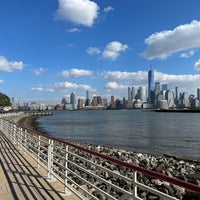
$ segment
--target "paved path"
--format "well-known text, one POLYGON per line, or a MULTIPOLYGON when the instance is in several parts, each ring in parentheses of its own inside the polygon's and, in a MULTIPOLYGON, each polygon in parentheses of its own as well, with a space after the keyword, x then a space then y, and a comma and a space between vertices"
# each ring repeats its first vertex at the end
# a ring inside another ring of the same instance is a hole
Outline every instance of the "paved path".
POLYGON ((37 168, 36 162, 28 155, 22 155, 18 148, 9 141, 1 131, 0 133, 0 200, 43 200, 43 199, 48 200, 54 199, 63 200, 67 199, 70 200, 79 200, 76 196, 72 194, 64 195, 63 191, 64 189, 63 185, 59 182, 55 180, 51 182, 44 178, 46 176, 47 172, 41 168, 37 168))

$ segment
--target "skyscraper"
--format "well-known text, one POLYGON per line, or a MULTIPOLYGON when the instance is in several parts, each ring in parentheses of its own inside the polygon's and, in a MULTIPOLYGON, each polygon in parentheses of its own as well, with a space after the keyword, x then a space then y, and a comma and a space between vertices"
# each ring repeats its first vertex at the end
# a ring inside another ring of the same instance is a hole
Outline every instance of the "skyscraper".
POLYGON ((90 105, 89 92, 87 89, 86 94, 86 98, 85 105, 88 106, 90 105))
POLYGON ((146 90, 147 92, 146 87, 142 86, 140 88, 139 86, 138 94, 139 98, 142 102, 146 102, 147 98, 146 92, 147 94, 146 90))
POLYGON ((168 89, 168 85, 166 84, 162 84, 162 91, 167 91, 168 89))
POLYGON ((200 89, 198 87, 197 92, 197 98, 200 102, 200 89))
POLYGON ((168 90, 167 90, 165 94, 165 99, 166 99, 168 103, 168 107, 172 108, 173 106, 174 108, 174 96, 172 91, 168 90))
POLYGON ((77 109, 77 105, 76 94, 72 92, 70 95, 70 104, 72 104, 72 108, 75 109, 77 109))
POLYGON ((175 90, 175 105, 177 106, 179 102, 178 97, 178 87, 176 85, 175 90))
POLYGON ((132 87, 131 92, 131 102, 134 98, 135 100, 135 89, 136 88, 132 87))
POLYGON ((114 109, 115 107, 115 102, 113 94, 111 97, 111 109, 114 109))
POLYGON ((130 102, 131 98, 131 89, 132 88, 128 87, 128 99, 130 102))
POLYGON ((156 82, 155 85, 154 91, 155 95, 157 95, 161 92, 160 89, 160 82, 156 82))
POLYGON ((160 96, 161 93, 162 95, 160 88, 160 82, 155 82, 154 95, 153 94, 154 100, 154 105, 155 107, 159 107, 159 101, 162 100, 163 97, 160 96))
POLYGON ((154 101, 154 97, 153 99, 154 93, 154 72, 151 68, 148 72, 148 103, 151 103, 151 105, 154 101))

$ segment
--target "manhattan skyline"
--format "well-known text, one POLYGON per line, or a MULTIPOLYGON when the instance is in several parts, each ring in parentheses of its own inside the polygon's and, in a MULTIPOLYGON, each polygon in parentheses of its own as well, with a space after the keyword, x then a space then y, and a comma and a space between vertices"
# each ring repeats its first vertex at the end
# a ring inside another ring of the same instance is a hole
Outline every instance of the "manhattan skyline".
POLYGON ((137 0, 118 1, 112 0, 107 1, 73 0, 36 0, 32 1, 20 0, 13 1, 9 0, 1 0, 0 5, 0 91, 10 97, 14 97, 16 102, 30 102, 34 101, 38 103, 53 104, 59 103, 61 98, 69 98, 70 93, 75 92, 78 98, 85 98, 85 91, 89 90, 90 96, 97 95, 109 99, 113 95, 117 98, 127 97, 127 87, 133 87, 148 86, 148 72, 151 67, 154 71, 154 81, 163 84, 167 84, 169 89, 173 91, 177 85, 180 92, 187 92, 196 96, 196 92, 200 85, 200 14, 199 10, 200 4, 198 0, 187 1, 171 0, 162 2, 158 0, 153 1, 137 0))

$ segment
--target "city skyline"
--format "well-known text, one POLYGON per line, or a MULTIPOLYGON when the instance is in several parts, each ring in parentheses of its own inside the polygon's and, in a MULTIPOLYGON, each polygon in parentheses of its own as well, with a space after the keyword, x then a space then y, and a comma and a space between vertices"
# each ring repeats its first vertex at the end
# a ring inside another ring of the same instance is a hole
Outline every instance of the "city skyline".
POLYGON ((72 92, 76 93, 78 98, 85 98, 85 92, 90 90, 90 96, 99 95, 103 98, 109 99, 113 95, 117 98, 127 98, 127 87, 148 87, 148 69, 154 69, 154 81, 163 84, 167 84, 170 90, 175 91, 175 87, 179 87, 179 92, 187 92, 196 96, 197 90, 200 86, 200 38, 200 15, 199 10, 200 2, 196 0, 191 2, 185 1, 172 0, 164 2, 157 0, 153 2, 141 0, 116 1, 112 0, 107 1, 87 0, 38 0, 32 1, 18 0, 14 2, 10 0, 2 0, 0 4, 0 22, 1 26, 0 39, 0 91, 10 97, 14 97, 15 102, 33 102, 49 104, 58 104, 62 98, 68 98, 72 92))

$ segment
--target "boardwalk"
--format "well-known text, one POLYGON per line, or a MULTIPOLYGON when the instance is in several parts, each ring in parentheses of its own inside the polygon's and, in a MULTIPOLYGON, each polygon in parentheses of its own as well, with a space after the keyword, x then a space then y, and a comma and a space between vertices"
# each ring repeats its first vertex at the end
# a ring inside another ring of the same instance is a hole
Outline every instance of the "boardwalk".
POLYGON ((47 200, 54 199, 59 199, 63 200, 67 199, 72 200, 77 200, 78 198, 71 194, 64 195, 63 191, 63 187, 57 180, 49 182, 45 177, 46 171, 41 168, 38 169, 36 164, 32 158, 26 154, 27 155, 22 155, 19 150, 19 149, 14 146, 5 136, 1 131, 0 133, 0 199, 7 200, 16 200, 31 199, 38 200, 49 199, 47 200))

